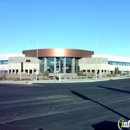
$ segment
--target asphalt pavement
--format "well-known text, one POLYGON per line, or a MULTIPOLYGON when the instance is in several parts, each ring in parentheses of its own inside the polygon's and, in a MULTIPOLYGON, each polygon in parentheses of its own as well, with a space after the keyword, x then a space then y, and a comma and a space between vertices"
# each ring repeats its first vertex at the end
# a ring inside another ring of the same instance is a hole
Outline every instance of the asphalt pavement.
POLYGON ((117 126, 118 120, 122 118, 126 120, 126 121, 130 119, 130 79, 118 79, 116 80, 110 80, 95 82, 90 82, 68 83, 55 83, 47 84, 49 83, 31 84, 0 84, 0 130, 119 130, 117 126))

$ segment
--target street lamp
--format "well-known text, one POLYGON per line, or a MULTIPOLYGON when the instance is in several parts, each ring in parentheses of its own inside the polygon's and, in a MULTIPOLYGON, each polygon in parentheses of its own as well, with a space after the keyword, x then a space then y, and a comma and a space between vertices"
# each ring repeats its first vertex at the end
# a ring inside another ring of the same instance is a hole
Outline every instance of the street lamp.
MULTIPOLYGON (((32 42, 34 41, 36 43, 37 47, 36 56, 38 60, 38 42, 32 39, 29 40, 32 42)), ((36 70, 36 80, 37 82, 37 78, 38 70, 36 70)))
POLYGON ((29 40, 32 42, 34 41, 36 43, 37 47, 36 57, 38 58, 38 42, 32 39, 29 40))
MULTIPOLYGON (((103 38, 101 39, 105 39, 105 37, 100 37, 102 38, 98 38, 96 40, 96 53, 97 55, 98 50, 97 52, 98 48, 98 43, 99 39, 103 38)), ((97 57, 96 55, 96 59, 95 71, 96 81, 97 79, 97 57)))
POLYGON ((60 66, 61 63, 59 58, 59 82, 61 82, 61 77, 60 73, 61 69, 61 64, 60 66))

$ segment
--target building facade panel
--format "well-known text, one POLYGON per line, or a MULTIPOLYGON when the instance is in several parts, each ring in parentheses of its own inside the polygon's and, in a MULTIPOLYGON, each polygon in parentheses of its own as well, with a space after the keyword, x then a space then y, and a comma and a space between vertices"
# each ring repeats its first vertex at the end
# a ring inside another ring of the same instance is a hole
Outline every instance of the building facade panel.
POLYGON ((39 73, 40 67, 40 63, 39 59, 32 57, 34 58, 30 57, 10 57, 9 60, 8 69, 8 73, 11 74, 20 74, 21 72, 21 61, 23 64, 23 72, 25 72, 29 74, 31 74, 35 72, 33 71, 38 71, 39 73))
POLYGON ((25 54, 26 57, 37 57, 37 50, 38 52, 38 56, 39 58, 46 57, 80 57, 78 58, 85 57, 91 57, 94 53, 93 51, 81 50, 67 49, 40 49, 36 50, 25 50, 24 49, 23 54, 25 54))
POLYGON ((92 55, 95 53, 92 51, 83 50, 69 49, 38 49, 34 50, 29 50, 23 51, 23 54, 18 54, 0 55, 0 70, 4 72, 7 72, 11 74, 19 74, 20 72, 21 66, 21 62, 23 62, 24 72, 26 72, 29 74, 36 72, 35 70, 39 70, 38 71, 43 73, 47 70, 49 70, 50 73, 56 73, 60 71, 60 73, 64 74, 69 73, 76 73, 82 70, 86 72, 91 72, 95 73, 97 69, 98 71, 98 73, 114 73, 115 67, 119 67, 119 69, 121 72, 126 74, 130 73, 130 58, 126 57, 117 56, 105 55, 92 55), (38 52, 38 58, 36 58, 37 56, 37 50, 38 52))
POLYGON ((0 57, 0 71, 2 71, 4 73, 8 73, 9 71, 8 64, 9 66, 9 59, 10 57, 14 57, 19 56, 17 57, 21 58, 26 56, 23 54, 1 54, 0 57))

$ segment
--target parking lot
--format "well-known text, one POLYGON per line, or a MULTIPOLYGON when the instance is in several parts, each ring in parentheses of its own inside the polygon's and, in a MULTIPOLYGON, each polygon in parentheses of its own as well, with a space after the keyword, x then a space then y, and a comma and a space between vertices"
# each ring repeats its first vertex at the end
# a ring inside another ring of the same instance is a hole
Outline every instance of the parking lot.
POLYGON ((120 118, 127 120, 129 120, 130 116, 130 79, 123 79, 119 80, 113 80, 100 82, 80 83, 55 83, 47 84, 49 83, 39 84, 29 84, 25 85, 19 84, 0 84, 0 130, 118 130, 117 123, 120 118))

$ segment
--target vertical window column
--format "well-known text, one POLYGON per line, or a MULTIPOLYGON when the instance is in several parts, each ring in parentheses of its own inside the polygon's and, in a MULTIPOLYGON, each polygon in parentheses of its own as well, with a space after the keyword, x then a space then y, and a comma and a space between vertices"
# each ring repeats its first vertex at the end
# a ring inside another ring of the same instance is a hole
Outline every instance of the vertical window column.
POLYGON ((79 70, 78 69, 79 64, 78 63, 78 59, 76 57, 75 62, 75 72, 76 74, 79 70))
POLYGON ((68 57, 67 59, 66 57, 66 73, 71 73, 72 71, 71 72, 72 66, 72 58, 68 57))
POLYGON ((40 61, 40 72, 43 73, 44 73, 44 58, 41 58, 40 61))
POLYGON ((56 57, 56 72, 59 72, 59 57, 56 57))
POLYGON ((48 63, 47 68, 49 72, 50 73, 54 73, 54 57, 48 57, 48 63))
POLYGON ((63 61, 64 61, 63 57, 56 57, 56 71, 59 72, 60 70, 60 73, 63 73, 63 69, 64 69, 63 65, 63 61), (59 64, 59 60, 60 62, 60 67, 59 64))
POLYGON ((47 69, 47 58, 45 56, 44 61, 44 73, 47 69))

